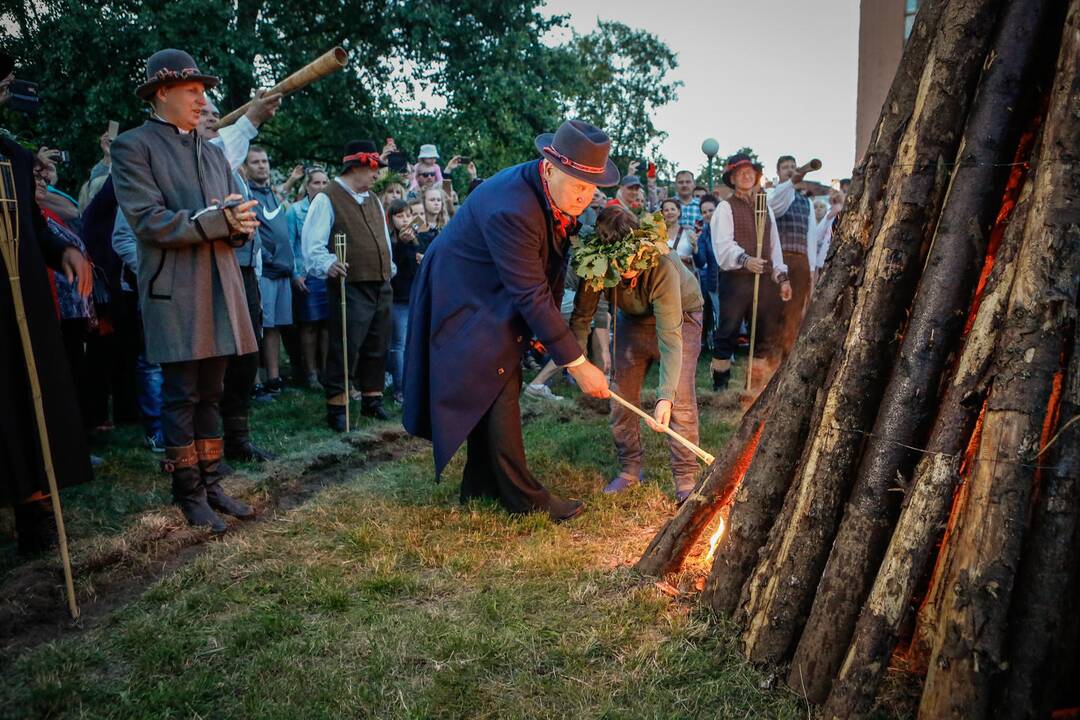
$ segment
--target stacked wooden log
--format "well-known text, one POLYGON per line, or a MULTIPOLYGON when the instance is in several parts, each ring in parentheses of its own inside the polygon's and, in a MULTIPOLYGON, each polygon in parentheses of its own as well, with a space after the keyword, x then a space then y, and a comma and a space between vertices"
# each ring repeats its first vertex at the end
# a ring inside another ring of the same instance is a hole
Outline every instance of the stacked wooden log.
POLYGON ((1077 631, 1071 599, 1077 589, 1080 503, 1080 362, 1076 351, 1080 235, 1080 0, 925 0, 867 153, 856 173, 832 250, 795 346, 689 499, 652 542, 636 567, 652 576, 677 570, 720 510, 730 513, 702 597, 711 608, 740 622, 745 655, 753 662, 788 667, 787 685, 837 718, 866 716, 899 646, 909 667, 925 675, 919 716, 938 717, 1045 716, 1075 659, 1064 645, 1077 631))

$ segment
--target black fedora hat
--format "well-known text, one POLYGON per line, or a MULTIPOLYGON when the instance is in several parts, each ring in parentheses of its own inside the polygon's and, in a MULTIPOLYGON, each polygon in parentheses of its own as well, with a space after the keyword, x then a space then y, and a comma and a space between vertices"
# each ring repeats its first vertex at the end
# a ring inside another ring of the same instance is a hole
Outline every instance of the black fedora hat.
POLYGON ((618 184, 620 173, 609 157, 610 149, 610 138, 601 130, 580 120, 570 120, 563 123, 554 134, 546 133, 536 137, 535 144, 540 153, 562 172, 600 187, 609 187, 618 184))
POLYGON ((764 167, 759 163, 754 163, 748 155, 741 153, 736 153, 728 158, 722 177, 723 183, 731 189, 736 189, 731 179, 732 174, 738 169, 742 167, 752 167, 758 175, 759 180, 764 167))
POLYGON ((387 163, 382 159, 375 143, 370 140, 352 140, 345 145, 342 162, 343 170, 347 170, 353 167, 366 167, 377 168, 386 167, 387 163))
POLYGON ((220 81, 218 77, 204 74, 200 71, 191 55, 183 51, 169 48, 155 52, 146 62, 146 81, 136 89, 136 95, 144 100, 149 100, 159 87, 190 81, 201 82, 207 88, 216 87, 220 81))
POLYGON ((0 80, 5 79, 14 69, 14 58, 10 55, 2 50, 0 50, 0 80))

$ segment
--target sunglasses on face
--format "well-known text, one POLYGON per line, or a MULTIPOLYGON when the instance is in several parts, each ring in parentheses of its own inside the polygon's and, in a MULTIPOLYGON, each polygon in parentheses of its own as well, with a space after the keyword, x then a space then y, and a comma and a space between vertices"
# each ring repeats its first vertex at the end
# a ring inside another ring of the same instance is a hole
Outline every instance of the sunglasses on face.
POLYGON ((422 173, 418 173, 420 177, 436 177, 436 173, 432 172, 426 172, 422 173))

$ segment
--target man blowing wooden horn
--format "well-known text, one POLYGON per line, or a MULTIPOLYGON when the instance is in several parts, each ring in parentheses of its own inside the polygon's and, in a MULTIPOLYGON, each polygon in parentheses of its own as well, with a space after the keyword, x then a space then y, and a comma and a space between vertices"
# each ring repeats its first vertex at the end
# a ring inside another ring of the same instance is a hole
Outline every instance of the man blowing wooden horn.
POLYGON ((581 513, 581 501, 563 499, 549 492, 528 470, 523 445, 519 404, 522 356, 534 334, 560 366, 566 367, 586 395, 609 397, 608 384, 601 370, 588 361, 560 313, 569 237, 575 232, 576 217, 587 208, 597 186, 614 186, 619 180, 619 171, 609 159, 610 140, 600 129, 573 119, 563 124, 555 134, 540 135, 535 143, 543 158, 505 169, 479 186, 429 248, 414 284, 407 342, 404 425, 410 433, 433 440, 437 477, 463 442, 469 441, 461 489, 461 502, 480 497, 498 499, 510 513, 546 512, 558 523, 581 513))

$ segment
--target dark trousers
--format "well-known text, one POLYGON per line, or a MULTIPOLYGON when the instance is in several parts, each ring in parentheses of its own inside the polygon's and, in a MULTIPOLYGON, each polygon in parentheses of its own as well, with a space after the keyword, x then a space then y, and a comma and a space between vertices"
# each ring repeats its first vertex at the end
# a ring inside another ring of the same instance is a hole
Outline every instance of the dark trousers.
MULTIPOLYGON (((749 331, 753 306, 753 273, 736 271, 722 273, 718 294, 718 318, 713 355, 717 359, 731 359, 736 349, 740 329, 744 321, 749 331)), ((760 282, 755 353, 758 357, 767 357, 775 352, 775 339, 780 318, 781 304, 778 285, 773 281, 770 274, 762 274, 760 282)))
MULTIPOLYGON (((385 380, 386 358, 392 326, 391 312, 393 295, 390 282, 353 282, 345 284, 348 365, 350 374, 362 392, 382 392, 385 380)), ((339 279, 330 279, 327 283, 329 313, 328 318, 329 341, 324 384, 327 399, 349 391, 344 377, 341 308, 341 284, 339 279)))
POLYGON ((463 473, 460 497, 463 503, 471 498, 498 499, 509 513, 523 513, 547 508, 551 494, 528 470, 524 450, 519 400, 522 378, 521 363, 515 363, 512 369, 508 367, 509 377, 491 406, 467 437, 467 459, 463 473))
POLYGON ((162 427, 166 445, 170 447, 185 447, 197 439, 218 438, 222 436, 220 404, 228 357, 215 357, 199 360, 161 364, 163 378, 162 397, 162 427))
POLYGON ((294 286, 292 290, 292 324, 278 328, 281 336, 281 343, 289 360, 291 376, 293 380, 299 384, 304 380, 304 368, 301 337, 300 309, 306 301, 306 293, 301 292, 294 286))
MULTIPOLYGON (((226 418, 247 417, 250 410, 251 396, 260 364, 260 355, 258 351, 244 355, 234 355, 229 357, 224 382, 224 389, 221 399, 221 415, 226 418)), ((262 320, 261 297, 257 278, 253 269, 241 267, 241 274, 243 279, 248 309, 256 337, 262 340, 262 320)))
POLYGON ((806 254, 784 251, 784 258, 788 268, 788 276, 792 290, 792 296, 789 302, 783 304, 781 326, 779 333, 780 351, 786 356, 794 344, 799 332, 811 290, 812 278, 806 254))

